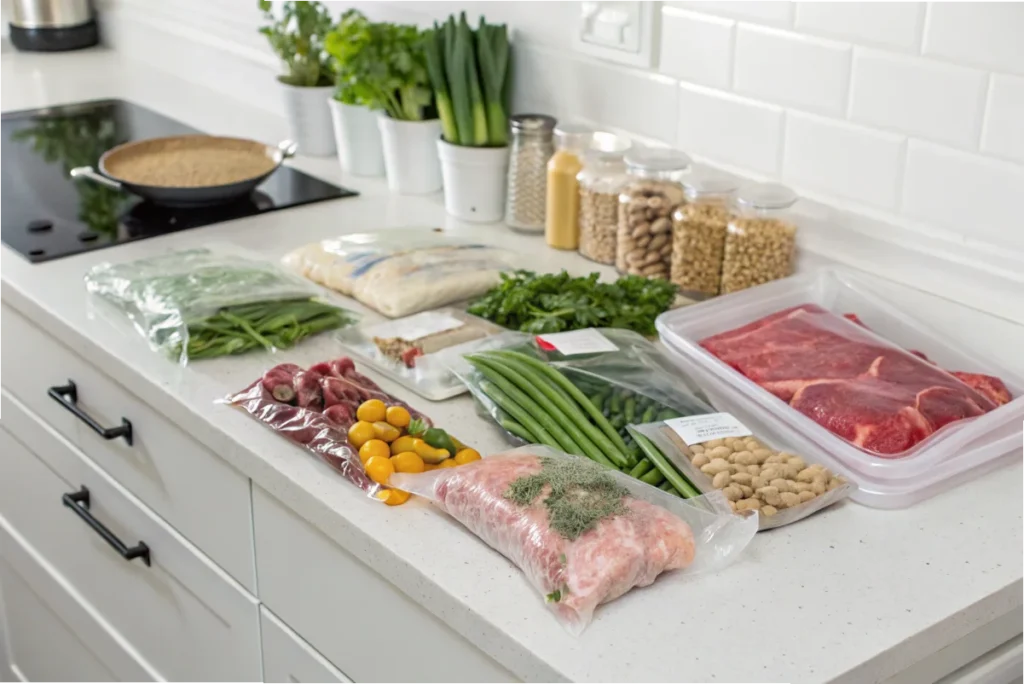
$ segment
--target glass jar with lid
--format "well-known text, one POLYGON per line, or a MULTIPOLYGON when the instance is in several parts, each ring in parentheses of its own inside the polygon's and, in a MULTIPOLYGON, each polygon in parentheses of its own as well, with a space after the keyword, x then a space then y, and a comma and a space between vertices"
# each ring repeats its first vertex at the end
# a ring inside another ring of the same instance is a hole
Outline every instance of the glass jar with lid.
POLYGON ((683 180, 690 165, 690 158, 684 153, 669 149, 640 149, 629 150, 624 156, 626 167, 626 180, 619 195, 616 265, 620 272, 654 278, 669 279, 672 245, 672 216, 674 211, 684 200, 683 180))
POLYGON ((538 233, 544 231, 547 175, 547 164, 554 152, 553 137, 555 119, 549 116, 536 114, 524 114, 511 117, 510 122, 512 139, 507 184, 505 221, 508 226, 521 232, 538 233))
POLYGON ((790 209, 799 197, 788 187, 774 183, 757 183, 741 189, 736 197, 736 210, 727 227, 720 293, 734 292, 792 275, 797 227, 791 216, 790 209))
POLYGON ((692 299, 704 299, 719 294, 728 223, 731 217, 731 200, 739 184, 735 180, 723 175, 706 172, 690 176, 684 183, 686 202, 673 213, 673 243, 670 274, 671 281, 680 287, 680 293, 692 299))
POLYGON ((579 188, 577 176, 582 168, 582 157, 590 147, 594 131, 589 127, 573 123, 562 123, 555 126, 554 133, 556 151, 547 163, 547 178, 545 224, 545 236, 548 246, 559 249, 577 250, 579 242, 579 188))
POLYGON ((579 254, 601 264, 615 264, 618 219, 619 192, 626 179, 626 169, 623 156, 631 147, 630 139, 610 133, 598 131, 594 133, 592 143, 583 160, 583 166, 577 177, 579 185, 579 254))

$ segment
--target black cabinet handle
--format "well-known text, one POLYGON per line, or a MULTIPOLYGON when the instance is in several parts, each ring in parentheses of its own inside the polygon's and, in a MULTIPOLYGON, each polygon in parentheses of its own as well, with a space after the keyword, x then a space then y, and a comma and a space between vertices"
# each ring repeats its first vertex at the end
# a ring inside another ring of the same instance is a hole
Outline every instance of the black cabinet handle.
POLYGON ((130 561, 140 557, 146 566, 150 566, 150 548, 142 541, 133 547, 129 547, 93 516, 89 509, 90 503, 90 491, 82 485, 79 491, 70 493, 65 493, 62 497, 63 504, 70 508, 126 560, 130 561))
POLYGON ((77 388, 74 382, 69 379, 67 385, 50 387, 47 391, 48 395, 86 424, 94 431, 107 440, 111 440, 123 437, 128 445, 133 444, 132 425, 127 419, 122 418, 122 425, 115 427, 105 428, 98 423, 77 405, 77 388))

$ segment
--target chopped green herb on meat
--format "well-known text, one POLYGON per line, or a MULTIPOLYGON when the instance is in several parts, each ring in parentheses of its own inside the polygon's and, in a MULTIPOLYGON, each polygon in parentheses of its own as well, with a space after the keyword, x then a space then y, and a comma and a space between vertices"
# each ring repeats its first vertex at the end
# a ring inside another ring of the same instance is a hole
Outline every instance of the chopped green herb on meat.
POLYGON ((502 274, 502 282, 469 307, 469 313, 491 320, 508 328, 536 334, 541 334, 592 327, 605 327, 629 329, 647 336, 656 335, 655 318, 671 306, 678 288, 668 281, 631 275, 622 277, 613 283, 598 282, 599 274, 594 272, 585 277, 572 277, 565 270, 558 274, 539 274, 529 271, 520 270, 502 274))
POLYGON ((592 462, 579 459, 563 459, 541 458, 541 470, 537 473, 521 477, 511 482, 503 497, 521 506, 531 506, 544 491, 548 491, 543 503, 547 509, 550 527, 567 540, 573 541, 605 519, 623 514, 627 510, 623 499, 629 491, 614 480, 606 469, 592 462))

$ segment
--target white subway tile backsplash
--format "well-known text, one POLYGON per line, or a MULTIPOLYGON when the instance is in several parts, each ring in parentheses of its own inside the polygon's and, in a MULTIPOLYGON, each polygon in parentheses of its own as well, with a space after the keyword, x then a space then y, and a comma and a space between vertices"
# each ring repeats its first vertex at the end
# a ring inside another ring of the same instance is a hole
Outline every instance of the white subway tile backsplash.
POLYGON ((855 52, 851 83, 850 119, 860 122, 895 129, 909 134, 971 148, 976 147, 981 118, 986 77, 984 73, 973 69, 928 60, 859 48, 855 52))
POLYGON ((786 114, 785 143, 782 168, 783 178, 788 182, 888 210, 895 210, 897 206, 905 138, 899 135, 881 132, 819 117, 792 112, 786 114))
POLYGON ((925 3, 916 2, 797 2, 795 25, 797 30, 820 34, 854 42, 861 42, 906 50, 916 50, 919 45, 925 7, 925 3))
POLYGON ((749 169, 765 175, 777 175, 781 142, 783 114, 781 109, 701 87, 684 85, 679 89, 679 122, 676 144, 680 149, 704 157, 713 162, 749 169))
POLYGON ((992 77, 990 88, 981 146, 982 152, 1024 163, 1024 78, 997 74, 992 77))
POLYGON ((784 27, 792 26, 794 3, 771 0, 749 1, 730 1, 726 2, 720 1, 680 1, 666 3, 671 6, 685 8, 762 24, 784 27))
POLYGON ((923 45, 925 54, 1013 73, 1024 74, 1024 2, 934 2, 929 4, 923 45))
POLYGON ((910 217, 940 225, 961 234, 966 238, 1017 250, 1024 254, 1024 232, 1021 228, 1020 198, 1024 195, 1024 167, 1006 162, 1001 162, 923 142, 911 140, 908 147, 903 194, 903 211, 910 217))
POLYGON ((735 21, 668 7, 663 10, 661 47, 659 70, 664 74, 693 83, 725 89, 729 87, 731 80, 733 32, 735 21))
POLYGON ((734 75, 734 87, 737 92, 800 108, 838 115, 845 110, 848 87, 851 49, 849 45, 806 37, 796 34, 740 24, 737 30, 734 75))

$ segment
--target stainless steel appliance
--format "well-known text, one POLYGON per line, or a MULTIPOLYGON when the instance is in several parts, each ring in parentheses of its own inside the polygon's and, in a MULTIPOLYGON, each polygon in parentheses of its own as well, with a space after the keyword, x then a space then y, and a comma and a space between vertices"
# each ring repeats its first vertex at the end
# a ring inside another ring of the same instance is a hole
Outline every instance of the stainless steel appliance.
POLYGON ((98 30, 91 0, 11 0, 11 20, 8 25, 11 43, 19 50, 32 51, 61 51, 85 48, 98 43, 98 30))

